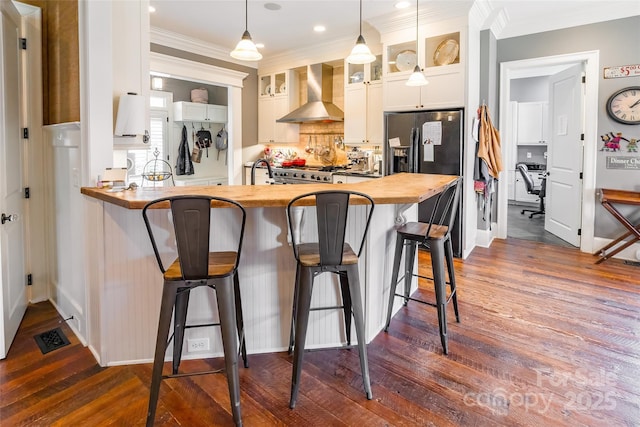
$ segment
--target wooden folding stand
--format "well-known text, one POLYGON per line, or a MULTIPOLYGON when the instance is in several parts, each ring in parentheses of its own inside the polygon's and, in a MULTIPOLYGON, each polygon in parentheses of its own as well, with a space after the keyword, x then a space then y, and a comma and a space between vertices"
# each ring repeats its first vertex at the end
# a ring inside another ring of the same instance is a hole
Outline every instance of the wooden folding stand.
POLYGON ((631 222, 614 207, 613 204, 631 205, 640 206, 640 192, 606 189, 600 189, 600 199, 602 206, 610 212, 619 222, 623 224, 628 231, 595 253, 593 254, 600 257, 596 262, 596 265, 606 260, 640 240, 640 223, 634 226, 631 222))

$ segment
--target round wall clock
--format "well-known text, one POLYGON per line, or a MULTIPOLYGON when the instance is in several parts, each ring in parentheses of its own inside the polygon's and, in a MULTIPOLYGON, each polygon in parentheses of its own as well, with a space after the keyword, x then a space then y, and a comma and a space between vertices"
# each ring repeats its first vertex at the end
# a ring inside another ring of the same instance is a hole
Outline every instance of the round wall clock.
POLYGON ((606 103, 607 112, 612 119, 618 122, 625 124, 636 125, 640 124, 640 86, 633 86, 624 88, 612 94, 606 103))

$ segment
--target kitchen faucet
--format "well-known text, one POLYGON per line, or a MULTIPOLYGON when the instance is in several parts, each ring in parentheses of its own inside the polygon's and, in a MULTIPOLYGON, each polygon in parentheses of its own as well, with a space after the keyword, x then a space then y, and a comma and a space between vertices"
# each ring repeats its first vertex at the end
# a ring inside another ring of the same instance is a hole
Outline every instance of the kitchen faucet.
POLYGON ((251 185, 255 185, 255 171, 256 167, 262 163, 266 165, 268 172, 269 178, 273 180, 273 173, 269 162, 266 158, 262 158, 257 160, 253 163, 251 170, 251 185))

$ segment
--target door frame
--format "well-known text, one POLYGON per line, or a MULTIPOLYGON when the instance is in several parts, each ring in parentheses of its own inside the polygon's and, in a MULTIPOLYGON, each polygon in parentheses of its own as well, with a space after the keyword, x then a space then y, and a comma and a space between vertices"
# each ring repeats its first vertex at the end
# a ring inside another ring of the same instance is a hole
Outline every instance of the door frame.
MULTIPOLYGON (((50 240, 47 232, 46 217, 46 208, 49 197, 45 188, 46 158, 43 147, 42 125, 43 121, 42 97, 41 34, 42 11, 39 7, 8 0, 15 7, 21 22, 20 37, 27 39, 27 49, 22 52, 21 83, 19 90, 20 102, 20 128, 28 128, 29 135, 27 139, 21 138, 17 143, 21 144, 21 154, 23 187, 29 188, 33 197, 23 203, 24 207, 21 222, 24 239, 24 274, 31 274, 33 284, 25 288, 26 304, 49 299, 50 283, 48 257, 50 240)), ((3 321, 0 317, 0 340, 5 341, 3 321)), ((4 284, 0 278, 0 293, 4 292, 4 284)), ((1 353, 8 354, 8 346, 1 353)))
MULTIPOLYGON (((559 67, 583 63, 586 76, 583 113, 584 135, 582 194, 581 237, 580 251, 592 253, 594 246, 594 231, 595 209, 598 102, 599 73, 599 51, 587 51, 574 53, 504 62, 500 64, 500 112, 499 117, 503 141, 509 140, 514 131, 512 112, 509 107, 511 79, 515 79, 553 74, 550 70, 554 67, 559 67)), ((501 178, 498 182, 498 219, 496 237, 505 239, 507 235, 508 187, 507 171, 501 172, 501 178)), ((503 143, 501 147, 502 158, 506 160, 514 157, 513 144, 503 143)))

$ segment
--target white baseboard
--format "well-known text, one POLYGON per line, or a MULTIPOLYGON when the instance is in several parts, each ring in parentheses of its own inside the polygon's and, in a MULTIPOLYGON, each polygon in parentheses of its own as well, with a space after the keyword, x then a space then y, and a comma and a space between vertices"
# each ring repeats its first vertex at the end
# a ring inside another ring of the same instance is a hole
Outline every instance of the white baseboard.
MULTIPOLYGON (((73 318, 78 322, 74 322, 68 321, 66 323, 74 333, 84 347, 88 346, 85 338, 79 331, 77 324, 81 319, 77 319, 73 318)), ((67 319, 70 315, 63 310, 61 308, 55 301, 52 297, 49 300, 59 314, 63 319, 67 319)))
POLYGON ((492 223, 490 229, 486 230, 477 230, 476 237, 476 245, 485 248, 489 248, 491 244, 495 238, 495 230, 497 230, 497 223, 492 223))
MULTIPOLYGON (((634 261, 640 261, 640 243, 635 243, 629 247, 624 250, 613 256, 613 258, 634 261)), ((598 237, 594 237, 594 248, 598 248, 593 252, 595 253, 599 252, 600 248, 604 247, 614 240, 612 239, 602 238, 598 237)))

